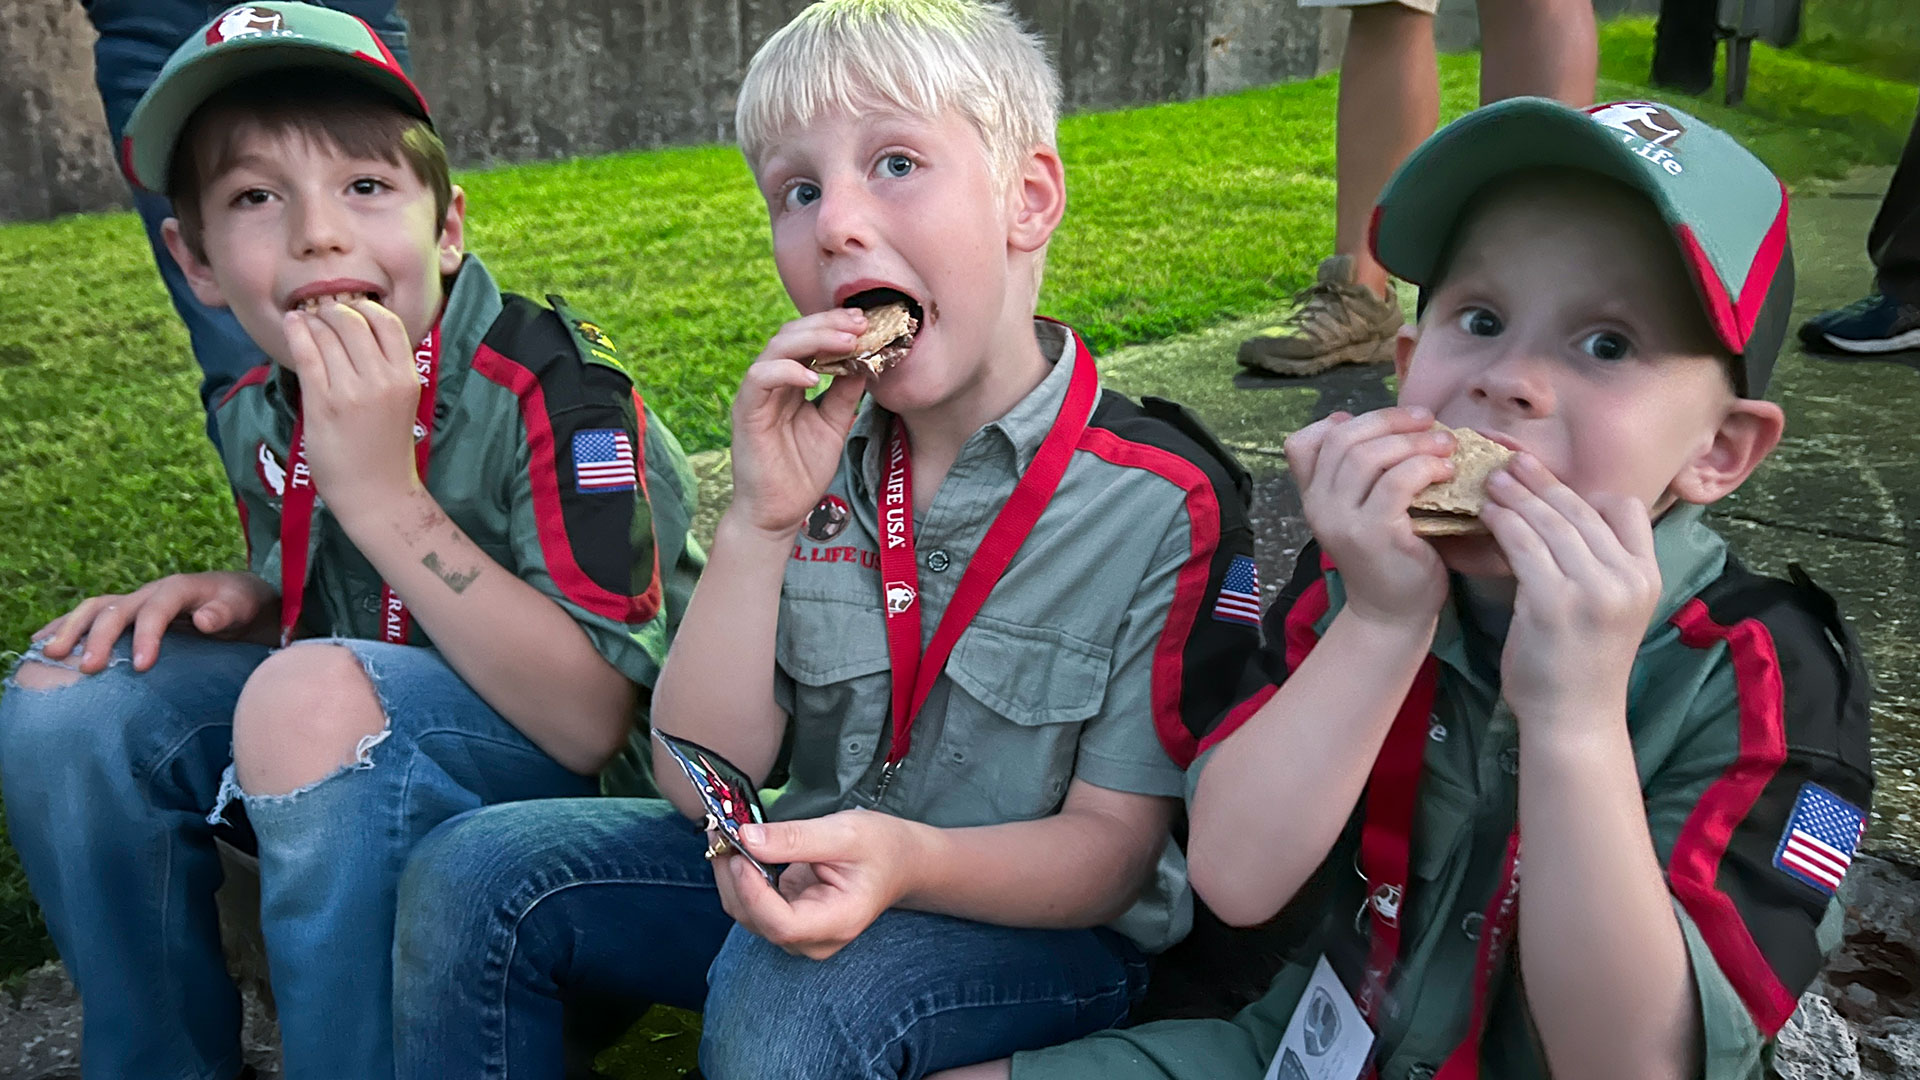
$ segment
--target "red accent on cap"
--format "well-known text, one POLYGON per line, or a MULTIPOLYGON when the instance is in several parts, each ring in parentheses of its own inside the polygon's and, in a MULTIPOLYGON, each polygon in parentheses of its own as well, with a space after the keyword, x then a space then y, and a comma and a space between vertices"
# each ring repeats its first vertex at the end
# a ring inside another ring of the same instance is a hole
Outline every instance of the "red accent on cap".
POLYGON ((403 69, 384 41, 364 19, 354 18, 362 26, 379 52, 379 58, 357 51, 356 55, 387 70, 401 81, 413 95, 423 114, 430 118, 432 114, 424 96, 403 69))
POLYGON ((133 141, 131 135, 123 135, 119 149, 119 165, 126 178, 132 183, 144 189, 146 185, 142 184, 134 171, 133 156, 133 141))
POLYGON ((1785 186, 1781 183, 1781 203, 1776 217, 1762 241, 1748 270, 1736 308, 1744 340, 1750 338, 1766 300, 1785 248, 1788 232, 1789 199, 1785 186))
POLYGON ((1742 332, 1742 321, 1719 275, 1689 226, 1681 223, 1674 228, 1685 260, 1692 273, 1705 305, 1706 313, 1717 337, 1735 355, 1744 354, 1753 319, 1745 321, 1746 334, 1742 332))

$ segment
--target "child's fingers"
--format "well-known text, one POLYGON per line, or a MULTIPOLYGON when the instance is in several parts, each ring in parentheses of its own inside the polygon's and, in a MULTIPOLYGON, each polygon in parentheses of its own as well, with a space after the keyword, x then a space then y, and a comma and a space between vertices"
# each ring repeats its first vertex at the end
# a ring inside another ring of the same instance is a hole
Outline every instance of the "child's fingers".
POLYGON ((116 598, 116 602, 104 605, 96 614, 87 632, 77 666, 84 674, 95 674, 105 669, 111 660, 112 650, 141 606, 132 596, 116 598))
POLYGON ((1597 495, 1591 500, 1595 510, 1612 531, 1624 550, 1637 561, 1653 563, 1655 552, 1650 513, 1646 505, 1634 496, 1597 495))
POLYGON ((380 353, 395 368, 413 372, 413 353, 415 343, 410 340, 406 327, 397 314, 366 297, 355 297, 348 306, 365 321, 380 353))
POLYGON ((89 629, 96 615, 111 603, 121 600, 119 596, 98 596, 85 599, 67 614, 49 624, 51 632, 45 640, 44 653, 57 659, 66 657, 89 629))
POLYGON ((184 598, 175 590, 160 589, 140 606, 132 621, 131 655, 135 671, 148 671, 156 661, 163 635, 184 607, 184 598))
POLYGON ((355 310, 343 303, 328 302, 322 304, 314 317, 319 324, 314 335, 324 361, 329 364, 337 385, 346 378, 365 379, 375 375, 383 361, 376 341, 364 318, 355 310))
POLYGON ((312 317, 307 312, 296 310, 286 314, 283 319, 283 325, 289 348, 288 366, 299 380, 303 391, 326 395, 331 389, 326 368, 313 333, 312 317))
POLYGON ((1509 507, 1489 501, 1482 509, 1479 520, 1487 527, 1518 583, 1540 582, 1562 574, 1546 542, 1534 529, 1528 519, 1509 507))
POLYGON ((826 390, 815 399, 815 404, 824 420, 835 430, 844 436, 850 429, 856 416, 868 382, 864 375, 835 376, 826 390))
POLYGON ((1578 526, 1555 506, 1514 476, 1510 467, 1496 472, 1489 478, 1487 490, 1491 503, 1511 511, 1526 521, 1531 532, 1539 538, 1564 576, 1585 575, 1599 565, 1599 558, 1578 526))
POLYGON ((787 406, 798 395, 818 384, 822 377, 799 363, 784 358, 755 361, 747 371, 735 399, 734 412, 736 417, 753 416, 770 407, 787 406))
POLYGON ((1366 502, 1385 473, 1412 458, 1424 456, 1444 461, 1454 447, 1454 438, 1445 431, 1425 430, 1381 434, 1341 450, 1330 448, 1323 459, 1316 486, 1324 495, 1333 497, 1344 505, 1358 505, 1366 502))
POLYGON ((1351 419, 1353 414, 1343 411, 1337 411, 1289 435, 1283 443, 1283 449, 1297 486, 1302 490, 1311 483, 1322 444, 1332 428, 1351 419))
POLYGON ((1363 504, 1364 508, 1382 518, 1407 515, 1413 498, 1428 486, 1452 478, 1454 466, 1450 458, 1421 453, 1414 453, 1386 469, 1375 483, 1363 504))
POLYGON ((1505 471, 1566 521, 1578 532, 1586 550, 1607 564, 1617 564, 1624 550, 1614 529, 1590 502, 1552 474, 1546 466, 1531 454, 1518 454, 1505 471))

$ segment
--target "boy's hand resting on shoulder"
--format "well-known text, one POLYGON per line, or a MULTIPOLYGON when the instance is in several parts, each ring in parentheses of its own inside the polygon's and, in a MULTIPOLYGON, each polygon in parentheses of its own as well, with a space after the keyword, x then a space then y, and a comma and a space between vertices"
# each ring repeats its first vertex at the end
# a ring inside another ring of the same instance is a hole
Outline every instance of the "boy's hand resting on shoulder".
POLYGON ((914 853, 912 831, 922 826, 885 814, 855 808, 812 819, 743 826, 742 835, 754 856, 769 864, 786 863, 777 892, 746 859, 721 856, 712 864, 725 911, 742 926, 792 954, 823 961, 838 952, 908 893, 914 853))
POLYGON ((1564 718, 1583 714, 1624 716, 1629 674, 1662 590, 1648 507, 1632 496, 1595 495, 1590 502, 1560 481, 1537 458, 1521 453, 1488 481, 1489 502, 1480 515, 1515 573, 1516 593, 1502 661, 1501 693, 1527 730, 1551 729, 1564 718))
POLYGON ((1448 587, 1446 570, 1432 545, 1414 534, 1409 513, 1412 500, 1423 488, 1452 477, 1453 435, 1433 428, 1434 416, 1425 409, 1392 407, 1357 416, 1338 412, 1287 437, 1285 452, 1301 495, 1303 510, 1311 531, 1340 572, 1347 596, 1344 610, 1381 626, 1434 619, 1446 599, 1448 587))
POLYGON ((413 432, 421 387, 414 363, 414 345, 398 315, 362 296, 348 303, 326 302, 315 313, 296 309, 283 317, 290 354, 288 366, 299 379, 307 456, 316 492, 336 511, 386 504, 408 495, 421 485, 415 465, 413 432))
POLYGON ((741 514, 740 522, 763 534, 786 541, 818 503, 833 476, 865 386, 865 377, 840 376, 811 403, 805 394, 822 380, 804 361, 815 355, 845 353, 865 327, 866 315, 858 310, 837 308, 794 319, 779 330, 749 368, 733 404, 733 510, 741 514))
POLYGON ((213 571, 172 575, 152 582, 131 593, 91 597, 32 635, 35 642, 43 642, 46 657, 64 661, 85 638, 76 667, 85 674, 94 674, 108 667, 114 645, 131 626, 133 669, 147 672, 157 660, 162 635, 180 620, 203 635, 233 640, 256 640, 269 645, 277 634, 278 592, 271 584, 248 572, 213 571))

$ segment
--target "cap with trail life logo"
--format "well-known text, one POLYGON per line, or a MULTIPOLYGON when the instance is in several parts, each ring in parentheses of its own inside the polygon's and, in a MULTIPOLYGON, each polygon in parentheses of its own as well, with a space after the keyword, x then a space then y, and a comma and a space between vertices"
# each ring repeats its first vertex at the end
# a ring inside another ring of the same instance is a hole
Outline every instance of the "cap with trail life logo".
POLYGON ((1545 98, 1514 98, 1478 109, 1437 132, 1411 154, 1389 181, 1374 211, 1370 240, 1377 260, 1390 272, 1416 285, 1429 286, 1461 215, 1486 184, 1513 172, 1559 166, 1609 177, 1645 195, 1670 229, 1715 338, 1740 361, 1743 397, 1762 397, 1790 322, 1794 278, 1785 187, 1767 167, 1729 135, 1669 105, 1641 101, 1609 103, 1582 110, 1545 98))
POLYGON ((225 10, 186 40, 170 57, 131 114, 120 148, 122 169, 136 185, 158 194, 166 194, 170 167, 180 135, 195 111, 217 92, 240 79, 275 69, 323 68, 354 76, 388 93, 402 109, 432 123, 426 101, 376 32, 356 16, 310 4, 272 1, 239 5, 225 10))

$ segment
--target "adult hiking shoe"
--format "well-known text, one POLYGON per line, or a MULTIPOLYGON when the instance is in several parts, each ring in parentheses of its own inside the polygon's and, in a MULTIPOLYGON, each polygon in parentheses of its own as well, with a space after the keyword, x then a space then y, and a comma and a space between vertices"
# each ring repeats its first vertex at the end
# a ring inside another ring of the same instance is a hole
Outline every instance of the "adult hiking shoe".
POLYGON ((1920 348, 1920 306, 1908 304, 1876 292, 1844 307, 1819 313, 1806 321, 1798 331, 1804 345, 1812 349, 1860 354, 1878 354, 1920 348))
POLYGON ((1280 325, 1259 332, 1241 343, 1237 359, 1242 366, 1288 376, 1311 375, 1341 364, 1372 364, 1392 361, 1395 336, 1405 321, 1390 282, 1386 299, 1354 281, 1354 259, 1348 255, 1334 255, 1319 265, 1317 281, 1294 297, 1295 307, 1280 325))

